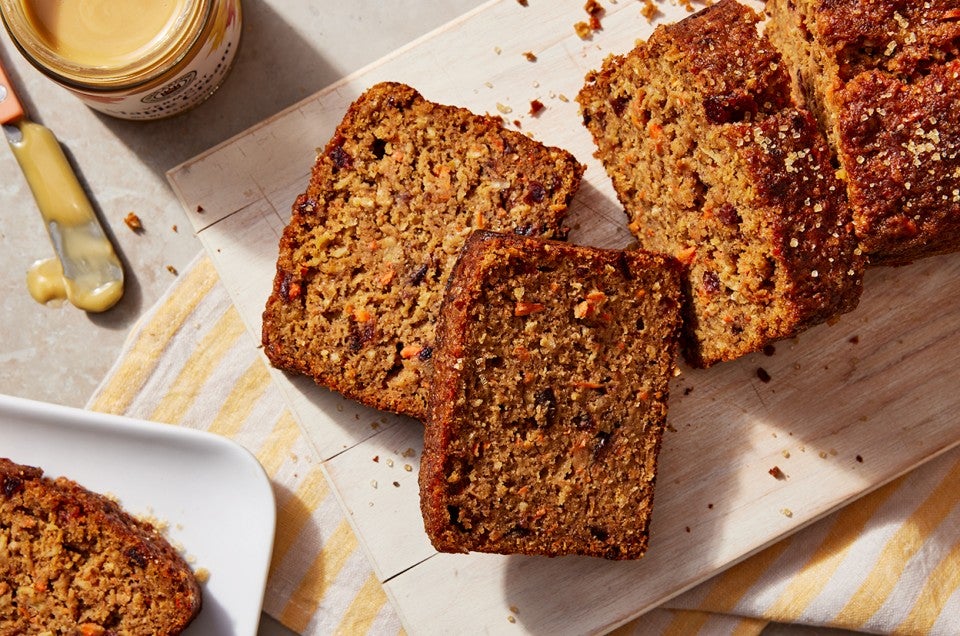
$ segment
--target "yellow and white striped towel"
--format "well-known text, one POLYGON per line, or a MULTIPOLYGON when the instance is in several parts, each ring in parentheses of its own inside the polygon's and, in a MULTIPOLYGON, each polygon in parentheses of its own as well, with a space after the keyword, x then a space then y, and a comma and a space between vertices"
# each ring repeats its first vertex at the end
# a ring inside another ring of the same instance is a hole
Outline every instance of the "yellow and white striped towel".
MULTIPOLYGON (((272 480, 278 508, 276 540, 264 604, 264 610, 294 631, 305 634, 401 632, 400 622, 362 552, 321 471, 316 457, 273 384, 252 337, 247 334, 209 259, 201 255, 134 329, 121 355, 89 403, 90 409, 211 431, 235 439, 258 457, 272 480)), ((623 634, 759 634, 770 621, 836 627, 882 633, 960 635, 960 451, 954 450, 756 555, 617 631, 623 634)))

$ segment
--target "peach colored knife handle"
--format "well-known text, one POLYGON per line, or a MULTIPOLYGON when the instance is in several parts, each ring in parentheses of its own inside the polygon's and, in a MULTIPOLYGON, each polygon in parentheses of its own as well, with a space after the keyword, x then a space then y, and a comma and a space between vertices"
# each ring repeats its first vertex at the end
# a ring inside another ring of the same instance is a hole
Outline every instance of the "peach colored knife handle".
POLYGON ((0 67, 0 124, 9 123, 19 120, 24 116, 24 110, 14 91, 11 83, 1 64, 0 67))

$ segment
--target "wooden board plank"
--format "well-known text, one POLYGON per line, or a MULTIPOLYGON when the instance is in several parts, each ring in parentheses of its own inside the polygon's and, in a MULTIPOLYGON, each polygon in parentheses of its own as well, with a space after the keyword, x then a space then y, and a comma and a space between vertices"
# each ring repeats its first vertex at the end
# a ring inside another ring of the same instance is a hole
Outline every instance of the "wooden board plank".
MULTIPOLYGON (((777 347, 774 356, 757 354, 707 370, 686 369, 673 383, 668 432, 661 455, 650 553, 638 563, 615 563, 579 557, 552 559, 487 555, 436 555, 422 532, 415 473, 423 439, 420 423, 367 409, 313 385, 309 380, 273 372, 293 411, 325 461, 324 468, 376 570, 411 633, 474 631, 594 632, 610 628, 654 606, 960 442, 958 363, 960 356, 960 257, 951 255, 902 268, 869 271, 862 306, 831 325, 823 325, 777 347), (775 465, 787 475, 782 481, 768 474, 775 465), (767 383, 757 376, 761 367, 771 376, 767 383)), ((525 9, 512 0, 496 0, 171 171, 168 177, 256 341, 259 337, 260 316, 272 279, 277 239, 296 195, 305 187, 316 149, 324 145, 351 101, 376 80, 410 83, 430 99, 503 115, 540 140, 569 149, 588 166, 586 180, 571 209, 572 241, 618 248, 630 242, 623 215, 573 103, 585 75, 609 53, 625 51, 652 29, 634 2, 608 4, 602 30, 585 42, 574 34, 572 24, 585 18, 582 0, 538 1, 525 9), (527 113, 532 98, 548 106, 538 118, 527 113), (536 53, 537 62, 526 61, 524 51, 536 53)), ((687 15, 682 8, 664 2, 660 19, 675 20, 687 15)))

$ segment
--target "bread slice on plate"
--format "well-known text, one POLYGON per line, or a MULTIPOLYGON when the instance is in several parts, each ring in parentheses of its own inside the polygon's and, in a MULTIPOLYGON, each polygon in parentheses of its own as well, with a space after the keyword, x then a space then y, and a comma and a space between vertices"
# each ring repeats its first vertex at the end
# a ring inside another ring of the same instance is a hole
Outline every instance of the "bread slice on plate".
POLYGON ((675 370, 680 322, 680 265, 670 257, 635 251, 606 250, 480 231, 470 237, 450 279, 440 316, 434 361, 435 372, 420 472, 421 506, 427 532, 437 550, 555 555, 576 554, 628 560, 642 556, 647 547, 658 453, 665 424, 669 383, 675 370))
POLYGON ((45 478, 40 468, 21 465, 0 457, 0 634, 55 633, 101 636, 108 634, 148 634, 167 635, 180 634, 200 611, 202 602, 201 588, 186 561, 151 524, 128 515, 115 501, 93 492, 64 477, 45 478))
POLYGON ((354 102, 316 162, 307 190, 295 203, 291 220, 282 235, 273 290, 263 314, 262 340, 267 358, 277 367, 311 376, 320 384, 373 407, 423 419, 428 391, 424 383, 434 347, 435 321, 446 279, 462 244, 473 229, 490 229, 532 236, 561 238, 567 206, 578 187, 584 169, 568 152, 543 145, 518 132, 505 129, 500 118, 476 115, 464 109, 432 103, 408 86, 393 82, 374 85, 354 102))

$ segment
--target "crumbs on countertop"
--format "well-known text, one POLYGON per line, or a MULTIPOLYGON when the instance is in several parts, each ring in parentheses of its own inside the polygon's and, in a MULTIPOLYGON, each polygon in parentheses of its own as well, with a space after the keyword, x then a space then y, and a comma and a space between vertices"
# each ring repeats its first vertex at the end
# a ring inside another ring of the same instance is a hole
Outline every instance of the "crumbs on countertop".
POLYGON ((144 229, 140 218, 135 212, 131 211, 124 217, 124 222, 132 232, 139 234, 143 233, 144 229))

